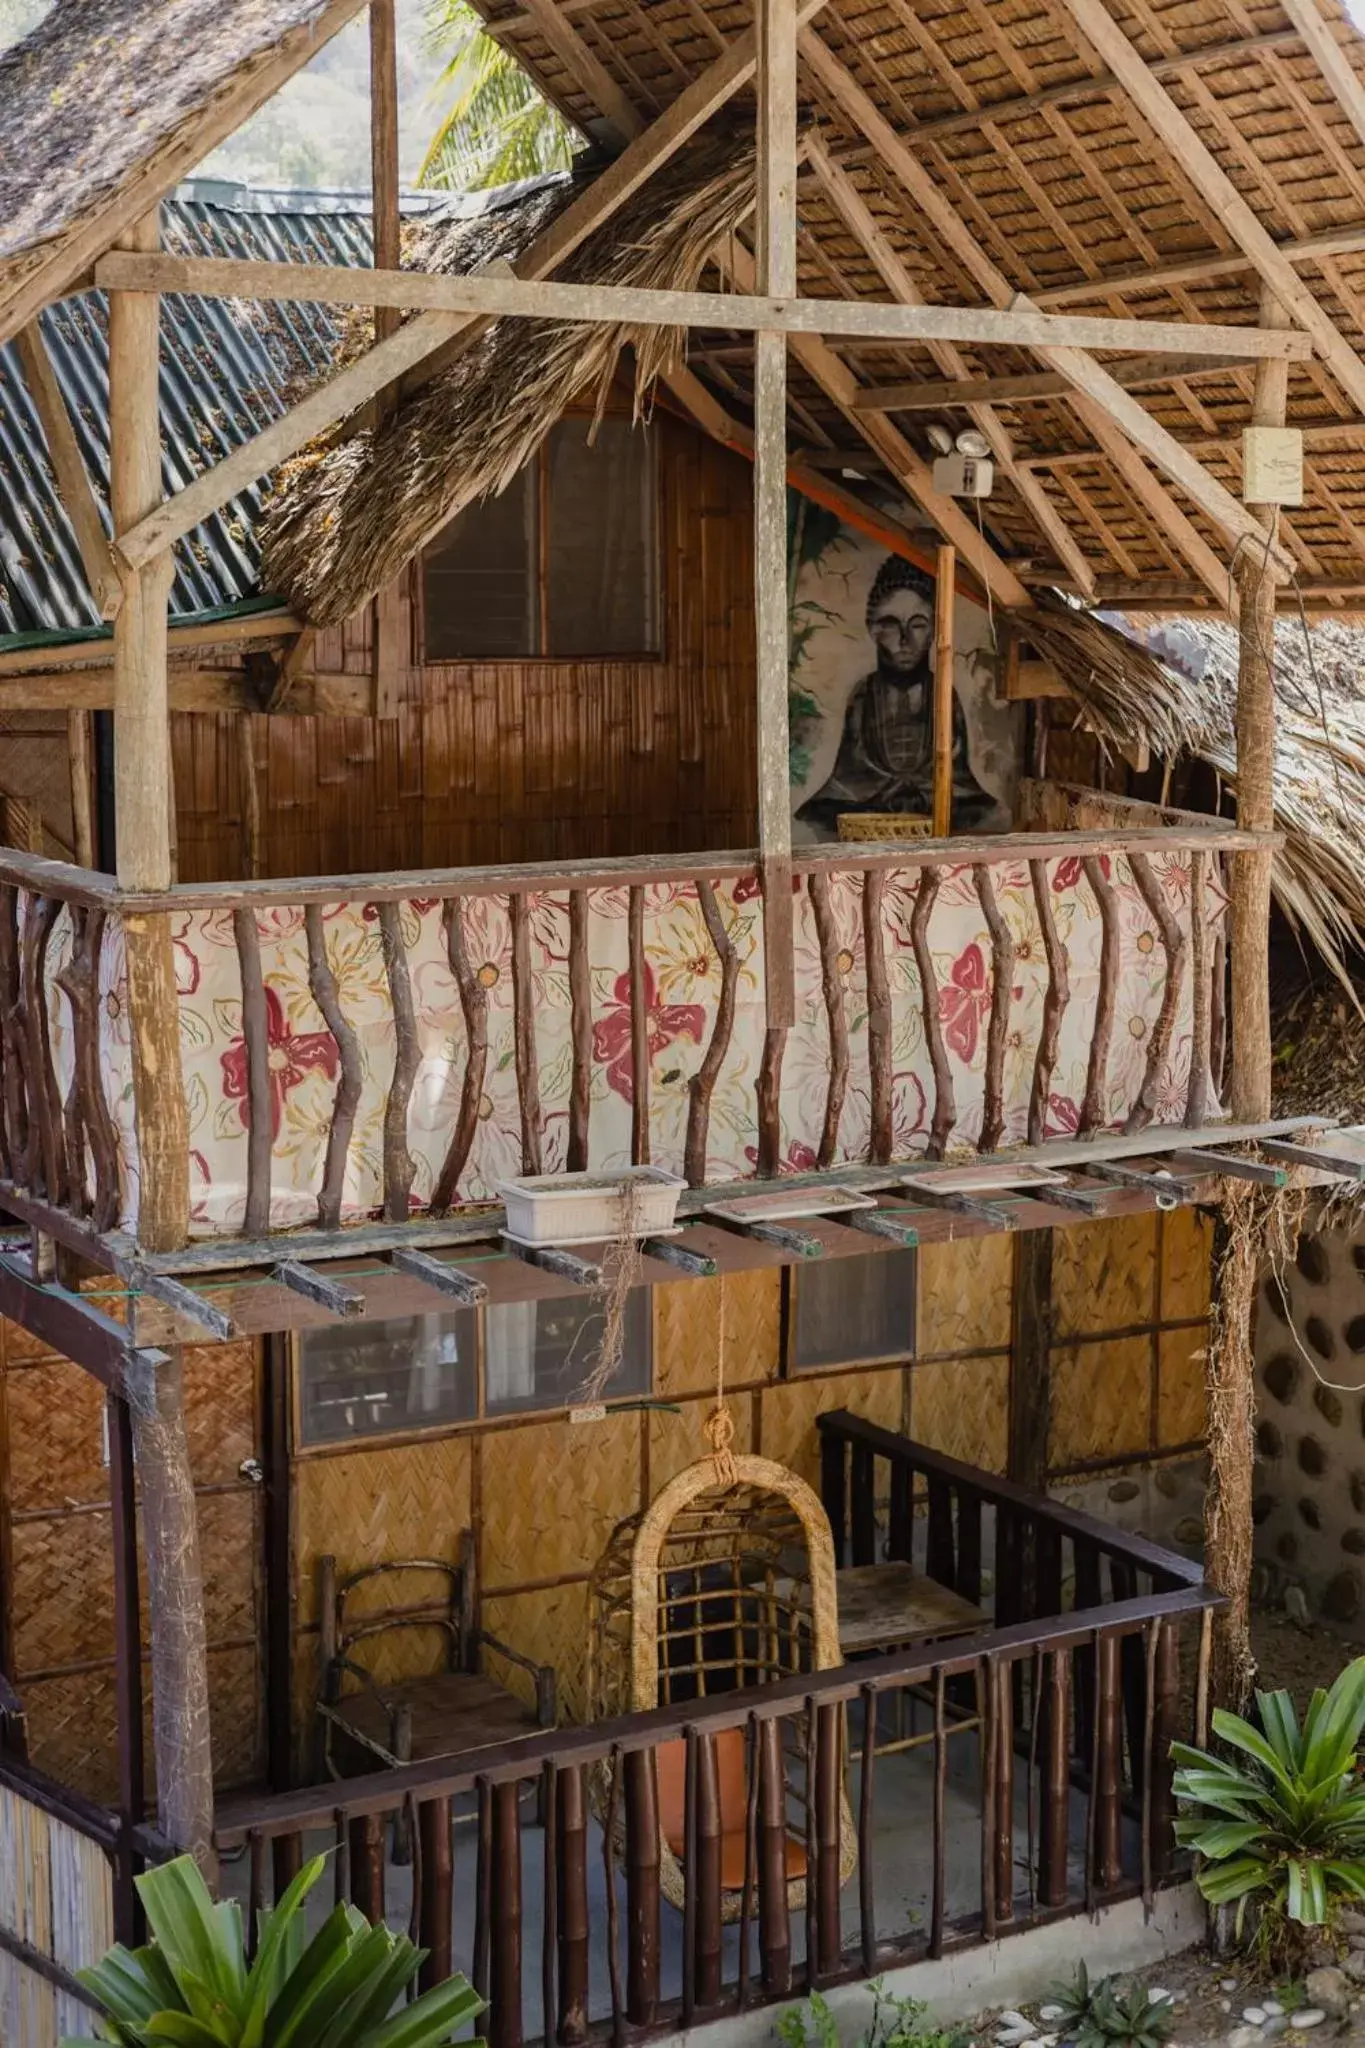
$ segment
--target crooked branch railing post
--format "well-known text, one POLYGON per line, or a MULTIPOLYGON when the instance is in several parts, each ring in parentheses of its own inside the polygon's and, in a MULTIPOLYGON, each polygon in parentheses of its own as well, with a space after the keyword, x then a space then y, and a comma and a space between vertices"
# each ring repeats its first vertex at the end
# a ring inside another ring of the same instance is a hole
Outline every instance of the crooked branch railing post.
POLYGON ((761 1173, 776 1173, 797 1141, 826 1169, 847 1155, 856 1030, 866 1032, 869 1102, 864 1158, 872 1166, 961 1146, 961 1086, 941 1008, 941 923, 948 879, 968 877, 989 946, 989 987, 980 1124, 966 1142, 990 1154, 1006 1137, 1005 1071, 1020 947, 1001 906, 1002 875, 1027 863, 1029 907, 1047 977, 1026 1118, 1030 1143, 1047 1138, 1063 1032, 1085 990, 1088 1054, 1079 1130, 1096 1132, 1113 1121, 1108 1082, 1125 940, 1111 866, 1124 858, 1154 926, 1165 977, 1136 1096, 1125 1112, 1129 1131, 1179 1114, 1164 1086, 1182 1003, 1194 1022, 1184 1120, 1199 1123, 1208 1108, 1216 988, 1225 953, 1214 948, 1211 891, 1219 860, 1246 836, 1213 824, 798 850, 782 903, 810 918, 815 948, 801 959, 801 1002, 823 1016, 828 1075, 812 1128, 796 1128, 780 1080, 789 1024, 772 1024, 751 950, 775 918, 771 887, 758 916, 742 907, 760 890, 757 856, 747 853, 515 868, 183 886, 135 893, 107 877, 15 851, 0 851, 0 1172, 36 1230, 74 1220, 73 1250, 127 1218, 130 1175, 121 1157, 116 1098, 123 1084, 107 1060, 109 1017, 124 1009, 137 1112, 140 1241, 145 1249, 178 1244, 187 1231, 191 1163, 169 931, 211 915, 232 925, 242 1026, 243 1235, 257 1239, 271 1230, 276 1103, 270 981, 282 946, 337 1050, 326 1138, 316 1169, 317 1226, 340 1230, 359 1129, 374 1113, 383 1129, 376 1207, 400 1224, 423 1202, 437 1216, 459 1203, 487 1100, 491 1021, 486 966, 473 952, 490 902, 510 926, 511 1072, 522 1170, 542 1171, 551 1127, 563 1114, 566 1169, 594 1166, 594 1094, 609 1056, 597 1045, 593 991, 618 962, 602 956, 605 898, 625 899, 631 1158, 659 1158, 661 1105, 651 1097, 654 1022, 649 921, 664 886, 694 892, 704 938, 706 999, 679 1163, 692 1187, 716 1177, 713 1103, 740 1056, 757 1075, 752 1151, 761 1173), (424 1194, 408 1138, 422 1057, 411 905, 438 905, 459 1030, 446 1130, 424 1194), (360 1035, 376 1021, 357 1012, 328 940, 343 905, 372 922, 383 961, 374 1000, 393 1029, 394 1061, 386 1080, 373 1082, 360 1035), (541 1100, 545 992, 532 938, 550 912, 566 934, 567 1097, 541 1100), (926 1056, 926 1135, 898 1136, 893 1034, 897 1005, 919 1009, 926 1056), (1093 904, 1102 935, 1094 991, 1080 981, 1054 904, 1062 883, 1093 904), (850 972, 861 954, 866 986, 865 1018, 851 999, 850 972), (123 981, 106 987, 114 938, 122 939, 123 981), (746 970, 760 994, 756 1010, 739 1008, 746 970), (894 944, 904 957, 894 995, 889 955, 894 944), (1165 859, 1189 874, 1189 891, 1171 880, 1165 859), (382 1094, 360 1114, 367 1086, 382 1094))

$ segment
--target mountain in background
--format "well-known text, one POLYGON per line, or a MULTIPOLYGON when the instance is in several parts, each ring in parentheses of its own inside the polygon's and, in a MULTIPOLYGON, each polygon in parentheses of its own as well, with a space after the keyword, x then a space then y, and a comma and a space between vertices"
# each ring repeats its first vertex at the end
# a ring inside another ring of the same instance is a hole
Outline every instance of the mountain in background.
MULTIPOLYGON (((346 27, 247 124, 198 166, 195 175, 226 178, 256 185, 322 189, 369 189, 369 25, 364 10, 346 27)), ((406 183, 414 180, 439 117, 431 95, 443 68, 443 59, 431 50, 427 33, 428 0, 397 0, 401 171, 406 183)), ((27 34, 49 13, 51 0, 0 0, 0 50, 27 34)))

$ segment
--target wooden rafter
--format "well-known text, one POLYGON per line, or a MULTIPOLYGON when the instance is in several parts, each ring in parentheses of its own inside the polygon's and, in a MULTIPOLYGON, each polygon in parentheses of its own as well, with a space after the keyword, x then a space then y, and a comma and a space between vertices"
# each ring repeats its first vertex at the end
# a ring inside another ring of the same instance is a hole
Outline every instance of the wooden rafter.
POLYGON ((588 45, 582 35, 565 14, 560 0, 525 0, 529 25, 547 42, 588 99, 603 115, 623 143, 638 137, 644 124, 629 98, 588 45))
MULTIPOLYGON (((1060 372, 1041 371, 994 378, 965 377, 941 381, 903 382, 866 388, 860 403, 870 409, 889 411, 935 411, 950 407, 989 403, 1014 405, 1065 396, 1072 387, 1060 372)), ((1123 390, 1141 389, 1182 377, 1226 374, 1239 365, 1233 358, 1199 358, 1186 355, 1142 360, 1113 367, 1110 373, 1123 390)))
POLYGON ((1187 177, 1192 180, 1226 232, 1289 311, 1295 322, 1313 338, 1316 348, 1354 405, 1365 408, 1365 363, 1338 329, 1189 121, 1113 19, 1102 0, 1062 0, 1074 22, 1187 177))
POLYGON ((73 423, 36 317, 21 330, 17 340, 24 376, 45 436, 58 495, 71 523, 86 580, 102 618, 112 618, 120 607, 122 592, 92 484, 78 443, 73 423))
MULTIPOLYGON (((1229 254, 1213 250, 1206 255, 1164 263, 1145 264, 1073 283, 1039 290, 1031 294, 1035 304, 1051 309, 1101 298, 1109 298, 1116 292, 1132 295, 1175 285, 1201 285, 1220 278, 1247 274, 1255 268, 1249 256, 1239 251, 1229 254)), ((1296 266, 1317 263, 1336 256, 1365 252, 1365 228, 1349 228, 1300 237, 1276 244, 1285 259, 1296 266)))
MULTIPOLYGON (((807 143, 807 157, 831 203, 897 298, 904 304, 923 303, 918 286, 847 173, 831 159, 818 142, 807 143)), ((1004 475, 1010 480, 1056 556, 1087 595, 1093 589, 1093 570, 1038 480, 1018 466, 1009 432, 988 403, 978 402, 969 405, 971 419, 986 436, 1004 475)), ((958 349, 950 343, 933 346, 936 363, 951 377, 965 380, 968 368, 958 349)), ((862 393, 855 402, 857 410, 877 410, 862 393)))
MULTIPOLYGON (((1226 568, 1134 449, 1140 446, 1234 542, 1256 525, 1223 485, 1200 465, 1089 354, 1083 342, 1055 347, 1043 343, 1035 351, 1077 390, 1072 405, 1128 486, 1178 544, 1201 580, 1222 603, 1226 596, 1226 568)), ((863 133, 916 204, 929 227, 997 307, 1027 305, 861 86, 813 30, 801 39, 806 63, 844 116, 863 133)), ((1185 339, 1196 329, 1188 325, 1181 330, 1185 339)))

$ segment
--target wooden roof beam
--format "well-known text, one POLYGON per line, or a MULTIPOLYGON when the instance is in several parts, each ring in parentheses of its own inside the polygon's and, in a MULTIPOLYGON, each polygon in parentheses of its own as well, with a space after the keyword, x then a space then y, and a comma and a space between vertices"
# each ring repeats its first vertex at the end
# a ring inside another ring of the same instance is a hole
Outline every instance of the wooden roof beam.
POLYGON ((1338 329, 1183 113, 1114 20, 1102 0, 1062 0, 1075 23, 1115 80, 1199 191, 1207 206, 1299 326, 1312 337, 1316 350, 1354 405, 1365 411, 1365 362, 1338 329))
MULTIPOLYGON (((432 311, 420 314, 366 352, 282 416, 202 474, 160 508, 150 537, 152 554, 169 545, 326 430, 349 417, 393 383, 419 371, 481 325, 477 313, 432 311)), ((668 161, 754 74, 757 40, 752 30, 739 37, 548 226, 518 261, 515 274, 520 279, 544 279, 627 201, 660 165, 668 161)), ((799 25, 813 20, 826 0, 796 0, 799 25)), ((353 13, 360 0, 334 0, 353 13)))
MULTIPOLYGON (((902 382, 865 388, 859 401, 860 408, 893 412, 912 411, 929 412, 978 404, 1016 404, 1065 397, 1073 386, 1060 372, 1041 371, 997 378, 962 378, 938 381, 902 382)), ((1240 366, 1239 359, 1176 355, 1107 366, 1116 383, 1126 390, 1141 389, 1179 377, 1183 380, 1208 375, 1221 375, 1240 366)))
POLYGON ((633 141, 642 131, 644 123, 624 91, 585 42, 580 32, 566 16, 561 0, 524 0, 528 27, 541 36, 558 57, 590 102, 598 109, 623 143, 633 141))
POLYGON ((102 618, 113 619, 122 601, 122 590, 92 484, 75 433, 74 426, 36 316, 18 334, 17 345, 26 382, 43 431, 59 499, 70 520, 86 580, 102 618))
MULTIPOLYGON (((843 415, 880 458, 945 539, 953 543, 980 582, 1000 604, 1012 609, 1027 607, 1031 601, 1028 591, 1011 569, 987 542, 957 502, 936 491, 929 467, 885 415, 857 412, 852 404, 859 387, 847 365, 816 335, 793 335, 791 350, 843 415)), ((753 260, 737 240, 717 251, 717 263, 741 292, 752 290, 753 260)))
MULTIPOLYGON (((1077 390, 1071 404, 1131 490, 1155 517, 1220 604, 1226 600, 1226 569, 1175 500, 1144 464, 1138 448, 1178 484, 1233 543, 1247 534, 1264 536, 1258 523, 1221 483, 1199 465, 1086 351, 1088 344, 1078 335, 1057 347, 1045 336, 1028 344, 1077 390)), ((844 65, 812 29, 801 37, 805 62, 841 112, 879 152, 887 168, 915 202, 931 230, 997 308, 1023 309, 1030 302, 1016 291, 878 107, 844 65)), ((1067 0, 1067 5, 1101 5, 1101 0, 1067 0)), ((1161 86, 1149 80, 1155 93, 1164 97, 1161 86)), ((1193 326, 1181 336, 1187 345, 1193 326)))
POLYGON ((327 0, 312 18, 286 33, 272 49, 245 64, 103 203, 93 208, 79 227, 54 237, 49 255, 19 275, 10 294, 0 296, 0 344, 9 339, 45 306, 71 291, 97 258, 143 218, 220 143, 233 134, 358 13, 365 0, 327 0))
MULTIPOLYGON (((903 304, 923 304, 918 285, 881 228, 848 174, 834 162, 813 138, 807 142, 807 157, 828 199, 880 273, 887 286, 903 304)), ((1009 432, 988 403, 975 403, 969 409, 973 421, 988 440, 996 458, 1055 555, 1087 595, 1093 588, 1093 569, 1035 476, 1018 466, 1009 432)), ((967 365, 954 343, 936 345, 935 360, 952 376, 964 379, 967 365)), ((866 404, 860 395, 856 410, 879 410, 866 404)))
MULTIPOLYGON (((1043 289, 1032 294, 1034 304, 1050 309, 1121 294, 1182 285, 1198 286, 1216 278, 1247 273, 1255 268, 1249 256, 1239 252, 1212 251, 1205 255, 1173 261, 1167 264, 1140 265, 1107 274, 1099 278, 1043 289)), ((1341 255, 1365 252, 1365 226, 1328 231, 1275 244, 1285 259, 1296 266, 1315 263, 1341 255)))

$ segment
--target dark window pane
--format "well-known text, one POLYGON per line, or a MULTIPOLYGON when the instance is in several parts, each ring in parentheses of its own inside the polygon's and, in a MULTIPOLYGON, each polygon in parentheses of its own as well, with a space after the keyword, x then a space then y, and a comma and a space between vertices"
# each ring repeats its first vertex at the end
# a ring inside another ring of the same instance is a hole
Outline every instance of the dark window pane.
POLYGON ((427 548, 423 559, 426 660, 525 657, 539 653, 537 530, 538 465, 534 460, 523 467, 500 495, 473 503, 460 513, 427 548))
POLYGON ((357 1328, 323 1328, 300 1335, 300 1441, 305 1445, 446 1425, 475 1416, 477 1396, 476 1351, 477 1318, 472 1310, 444 1315, 428 1315, 370 1323, 357 1328))
MULTIPOLYGON (((595 1363, 603 1331, 603 1304, 587 1294, 568 1298, 497 1305, 485 1310, 485 1413, 493 1415, 524 1409, 549 1409, 570 1406, 595 1363)), ((638 1287, 628 1294, 622 1363, 605 1392, 606 1401, 651 1391, 651 1337, 650 1290, 638 1287)))
POLYGON ((795 1306, 793 1361, 798 1370, 870 1360, 910 1358, 914 1355, 916 1259, 913 1249, 876 1255, 811 1262, 794 1272, 795 1306))
POLYGON ((651 432, 619 418, 600 421, 590 446, 591 420, 567 419, 555 426, 549 441, 547 568, 548 652, 555 657, 624 655, 657 652, 657 536, 654 450, 651 432))

